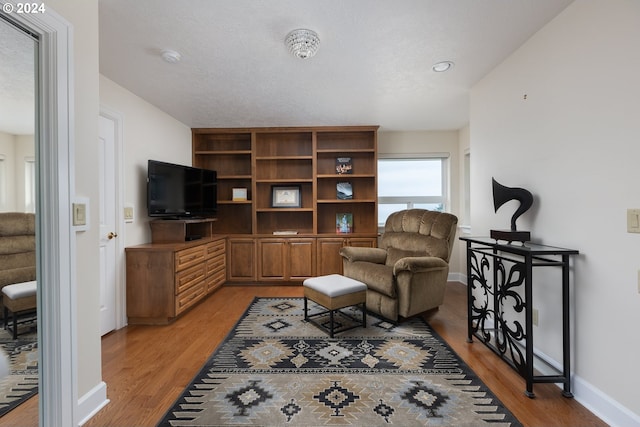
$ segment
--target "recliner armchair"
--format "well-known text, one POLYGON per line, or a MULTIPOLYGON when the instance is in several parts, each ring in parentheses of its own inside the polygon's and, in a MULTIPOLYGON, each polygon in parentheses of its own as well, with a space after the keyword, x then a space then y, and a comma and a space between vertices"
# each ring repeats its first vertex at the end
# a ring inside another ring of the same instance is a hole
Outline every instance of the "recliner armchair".
POLYGON ((343 275, 367 284, 366 309, 396 322, 400 316, 406 318, 437 307, 443 303, 449 268, 449 261, 452 251, 458 219, 452 214, 420 209, 411 209, 395 212, 387 218, 379 248, 344 247, 339 250, 343 260, 343 275))

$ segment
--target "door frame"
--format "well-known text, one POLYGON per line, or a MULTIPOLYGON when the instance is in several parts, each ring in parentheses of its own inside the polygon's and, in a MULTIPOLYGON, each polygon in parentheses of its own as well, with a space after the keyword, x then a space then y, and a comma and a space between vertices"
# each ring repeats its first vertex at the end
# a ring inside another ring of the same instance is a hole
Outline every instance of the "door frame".
POLYGON ((116 219, 116 230, 114 230, 119 236, 115 239, 116 249, 116 254, 114 267, 116 272, 115 276, 116 280, 115 287, 115 300, 116 329, 119 329, 127 325, 126 306, 126 298, 124 258, 124 250, 126 242, 124 212, 124 193, 125 195, 124 183, 121 174, 124 169, 123 114, 101 103, 99 113, 100 115, 114 122, 115 130, 114 134, 115 140, 114 148, 115 150, 114 156, 115 162, 114 167, 115 171, 114 176, 115 181, 116 219))
POLYGON ((67 426, 78 425, 81 416, 78 402, 77 375, 77 335, 75 326, 77 321, 76 278, 76 248, 75 235, 71 226, 71 203, 74 192, 74 147, 73 30, 72 25, 48 7, 45 14, 12 14, 8 19, 39 37, 36 113, 36 157, 39 164, 37 178, 39 189, 36 217, 38 290, 37 299, 39 322, 38 344, 39 370, 39 424, 55 426, 67 426))

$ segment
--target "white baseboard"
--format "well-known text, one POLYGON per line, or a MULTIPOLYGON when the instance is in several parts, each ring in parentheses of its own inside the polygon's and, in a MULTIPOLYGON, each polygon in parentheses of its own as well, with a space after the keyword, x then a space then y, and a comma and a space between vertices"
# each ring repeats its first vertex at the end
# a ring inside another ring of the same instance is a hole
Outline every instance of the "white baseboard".
POLYGON ((573 376, 573 388, 574 398, 585 407, 612 427, 640 426, 640 415, 636 414, 616 401, 600 390, 578 376, 573 376))
POLYGON ((106 392, 107 388, 105 382, 101 382, 78 400, 78 417, 81 421, 78 422, 78 426, 82 426, 105 406, 109 403, 106 392))
MULTIPOLYGON (((612 427, 640 426, 640 415, 633 412, 579 376, 572 373, 572 390, 575 400, 612 427)), ((536 356, 545 362, 557 369, 561 369, 561 364, 542 352, 534 349, 536 356)), ((467 278, 465 274, 459 273, 449 273, 448 281, 457 281, 467 286, 467 278)), ((543 365, 536 365, 537 369, 544 370, 543 365)), ((558 388, 562 388, 562 384, 558 384, 558 388)))
POLYGON ((467 281, 466 280, 466 275, 465 275, 461 273, 451 273, 451 271, 448 275, 448 281, 459 282, 465 285, 466 285, 467 281))

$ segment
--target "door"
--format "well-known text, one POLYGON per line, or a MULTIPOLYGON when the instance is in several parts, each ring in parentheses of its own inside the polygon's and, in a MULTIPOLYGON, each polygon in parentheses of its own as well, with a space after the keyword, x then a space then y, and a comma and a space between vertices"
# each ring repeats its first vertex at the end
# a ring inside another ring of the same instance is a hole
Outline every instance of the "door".
POLYGON ((116 243, 117 233, 116 211, 117 207, 116 188, 116 122, 100 114, 99 119, 99 152, 100 156, 99 179, 100 194, 99 213, 99 221, 100 237, 99 241, 100 271, 100 322, 101 336, 116 329, 116 291, 117 279, 116 256, 117 247, 116 243))

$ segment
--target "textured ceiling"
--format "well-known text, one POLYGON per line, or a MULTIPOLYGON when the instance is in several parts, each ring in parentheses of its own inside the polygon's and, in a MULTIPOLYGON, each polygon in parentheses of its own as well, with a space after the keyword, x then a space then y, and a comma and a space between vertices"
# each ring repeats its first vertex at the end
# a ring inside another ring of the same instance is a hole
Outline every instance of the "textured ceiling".
POLYGON ((378 124, 384 130, 412 130, 459 129, 467 123, 469 89, 531 36, 567 6, 572 0, 246 0, 138 0, 100 0, 100 69, 102 74, 191 127, 221 127, 378 124), (284 46, 284 37, 294 28, 308 28, 317 32, 321 40, 317 56, 306 60, 294 58, 284 46), (183 56, 178 64, 164 63, 158 54, 164 49, 174 49, 183 56), (448 73, 434 73, 430 66, 443 59, 455 62, 455 67, 448 73))
POLYGON ((0 19, 0 132, 18 135, 34 133, 35 115, 35 78, 35 43, 31 37, 0 19))
MULTIPOLYGON (((468 122, 469 89, 573 0, 172 0, 99 0, 100 28, 100 73, 191 127, 292 126, 377 124, 384 130, 435 130, 458 129, 468 122), (316 57, 305 60, 294 58, 283 45, 286 34, 294 28, 308 28, 318 32, 321 41, 316 57), (183 56, 178 64, 165 63, 160 57, 162 49, 174 49, 183 56), (455 62, 454 68, 446 73, 433 73, 431 66, 442 59, 455 62)), ((14 133, 24 133, 25 126, 33 124, 33 83, 26 79, 33 67, 32 46, 13 40, 4 29, 0 36, 0 130, 14 129, 14 133)))

